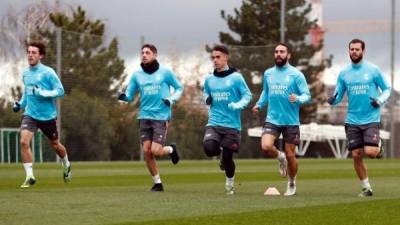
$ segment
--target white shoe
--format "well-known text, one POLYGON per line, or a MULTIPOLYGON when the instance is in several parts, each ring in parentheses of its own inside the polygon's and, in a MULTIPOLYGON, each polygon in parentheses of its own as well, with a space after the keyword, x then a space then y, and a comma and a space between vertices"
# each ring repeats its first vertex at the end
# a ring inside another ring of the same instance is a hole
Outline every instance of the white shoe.
POLYGON ((297 184, 293 183, 288 182, 287 187, 287 189, 285 193, 284 192, 284 196, 291 196, 296 195, 296 185, 297 184))
POLYGON ((225 191, 226 195, 234 195, 235 193, 235 189, 233 185, 225 185, 225 191))
POLYGON ((281 159, 283 160, 278 160, 279 162, 279 170, 280 174, 282 177, 286 177, 287 175, 287 162, 286 158, 281 159))

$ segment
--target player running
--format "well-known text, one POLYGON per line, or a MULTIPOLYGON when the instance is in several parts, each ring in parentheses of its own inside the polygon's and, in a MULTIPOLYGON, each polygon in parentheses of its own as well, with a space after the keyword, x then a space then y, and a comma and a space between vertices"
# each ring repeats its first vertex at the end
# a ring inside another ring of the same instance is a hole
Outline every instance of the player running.
POLYGON ((56 105, 56 98, 60 97, 64 95, 64 89, 57 75, 53 69, 45 65, 41 64, 41 60, 46 55, 45 46, 41 43, 35 42, 28 44, 27 52, 29 69, 23 72, 23 77, 24 89, 21 101, 14 103, 13 111, 17 112, 21 109, 25 109, 21 123, 20 134, 21 152, 23 164, 26 174, 26 179, 20 187, 27 188, 35 184, 36 180, 33 173, 33 159, 30 146, 31 141, 35 132, 39 129, 46 135, 49 140, 52 147, 60 158, 63 166, 63 178, 65 183, 69 182, 72 176, 71 169, 71 165, 68 159, 66 148, 59 142, 56 121, 57 116, 56 105))
POLYGON ((275 66, 264 71, 263 86, 263 90, 258 102, 253 108, 253 112, 256 113, 268 103, 268 108, 266 120, 263 127, 262 134, 261 147, 264 152, 270 156, 278 159, 279 163, 280 173, 283 177, 288 175, 287 191, 283 194, 286 196, 291 196, 296 194, 296 177, 298 169, 298 164, 296 159, 295 150, 300 141, 299 116, 299 109, 301 105, 308 102, 311 98, 307 83, 302 72, 289 64, 291 53, 289 47, 283 43, 279 43, 275 48, 274 54, 275 62, 275 66), (281 152, 275 147, 274 142, 282 133, 285 144, 284 147, 285 153, 281 152))
POLYGON ((144 44, 141 49, 141 70, 134 72, 131 77, 126 92, 119 95, 118 100, 129 102, 133 100, 136 92, 139 91, 140 95, 140 108, 138 116, 139 122, 139 129, 142 147, 143 147, 145 161, 154 183, 151 190, 155 192, 164 191, 155 157, 160 157, 165 155, 169 155, 173 164, 179 163, 179 157, 176 146, 173 144, 165 146, 168 124, 171 119, 171 106, 181 97, 183 90, 183 86, 176 78, 175 74, 170 70, 164 67, 160 66, 157 60, 157 48, 151 44, 144 44), (171 86, 175 90, 171 96, 170 91, 171 86))
POLYGON ((240 116, 241 110, 251 101, 251 93, 242 75, 233 68, 228 67, 228 57, 229 53, 227 47, 220 45, 216 45, 212 50, 211 57, 215 68, 213 74, 208 75, 204 84, 204 99, 207 105, 210 105, 208 122, 205 128, 205 134, 203 142, 204 151, 208 157, 219 156, 222 151, 221 166, 225 171, 226 179, 225 190, 226 194, 231 195, 235 193, 234 182, 235 168, 235 164, 233 160, 233 153, 238 153, 241 137, 240 133, 241 129, 241 123, 240 116))
POLYGON ((380 122, 380 114, 381 106, 386 102, 390 95, 391 88, 384 78, 379 68, 375 65, 363 59, 365 47, 364 41, 357 39, 352 39, 349 44, 349 54, 352 64, 343 69, 339 74, 335 91, 333 95, 328 99, 328 103, 332 105, 338 104, 342 99, 346 91, 348 98, 348 111, 345 123, 345 130, 348 141, 348 149, 352 154, 354 168, 359 178, 362 188, 362 192, 358 195, 361 197, 368 196, 372 196, 373 192, 368 178, 366 165, 363 161, 363 153, 371 158, 381 158, 383 154, 383 148, 379 149, 380 138, 379 134, 380 122))

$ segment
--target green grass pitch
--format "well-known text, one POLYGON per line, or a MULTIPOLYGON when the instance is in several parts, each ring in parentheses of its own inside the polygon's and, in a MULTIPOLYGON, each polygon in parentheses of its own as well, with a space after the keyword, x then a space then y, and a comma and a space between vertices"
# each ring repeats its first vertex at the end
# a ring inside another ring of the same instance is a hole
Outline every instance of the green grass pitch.
POLYGON ((218 167, 218 161, 183 161, 174 166, 168 161, 161 161, 159 165, 165 189, 164 193, 149 193, 152 182, 143 162, 81 162, 72 164, 73 178, 71 183, 64 185, 61 174, 61 165, 53 163, 35 164, 34 169, 37 185, 23 191, 19 187, 25 177, 22 164, 0 164, 0 225, 86 225, 171 224, 175 225, 206 224, 232 225, 237 224, 255 225, 264 224, 286 224, 351 225, 355 224, 368 225, 400 224, 400 160, 366 160, 369 171, 369 176, 375 195, 370 198, 359 198, 360 185, 353 169, 352 160, 320 159, 300 159, 297 183, 297 195, 293 197, 274 196, 270 197, 262 195, 267 187, 275 185, 282 194, 285 190, 287 180, 279 176, 277 160, 237 160, 236 185, 237 195, 227 197, 224 193, 225 175, 218 167))

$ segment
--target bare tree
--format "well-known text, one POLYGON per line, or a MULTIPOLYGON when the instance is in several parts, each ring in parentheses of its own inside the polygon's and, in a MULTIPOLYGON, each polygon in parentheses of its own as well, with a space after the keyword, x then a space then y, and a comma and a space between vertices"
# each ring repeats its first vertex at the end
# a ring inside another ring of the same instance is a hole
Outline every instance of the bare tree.
MULTIPOLYGON (((67 11, 67 7, 61 7, 59 0, 55 1, 53 5, 49 4, 47 1, 41 0, 28 5, 19 11, 15 7, 10 6, 6 15, 0 18, 0 64, 2 65, 0 68, 0 73, 5 80, 0 87, 0 95, 6 95, 10 96, 10 92, 13 95, 20 93, 19 89, 14 89, 14 87, 20 85, 17 79, 24 66, 25 52, 25 46, 27 42, 31 41, 32 38, 39 37, 38 30, 44 26, 48 26, 49 18, 49 13, 54 12, 67 11)), ((13 96, 14 99, 19 96, 13 96)))

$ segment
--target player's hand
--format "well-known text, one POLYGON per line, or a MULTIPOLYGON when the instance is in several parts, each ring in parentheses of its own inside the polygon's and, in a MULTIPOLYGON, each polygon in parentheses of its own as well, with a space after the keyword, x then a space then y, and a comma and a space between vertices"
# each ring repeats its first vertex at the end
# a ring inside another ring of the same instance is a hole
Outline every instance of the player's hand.
POLYGON ((170 107, 173 103, 172 104, 172 100, 167 98, 168 99, 162 99, 162 100, 166 106, 170 107))
POLYGON ((259 113, 260 108, 258 107, 260 106, 256 105, 252 108, 253 115, 257 115, 255 114, 259 113))
POLYGON ((289 96, 289 100, 292 104, 293 103, 297 101, 297 96, 294 94, 292 92, 289 96))
POLYGON ((211 95, 207 97, 206 102, 207 105, 211 105, 213 100, 211 96, 211 95))
POLYGON ((374 98, 370 97, 370 101, 372 102, 370 102, 373 107, 375 108, 379 108, 380 106, 380 104, 376 98, 374 98))
POLYGON ((17 102, 15 102, 12 109, 14 111, 12 112, 17 112, 21 109, 21 105, 17 102))
POLYGON ((333 105, 334 101, 335 101, 338 94, 339 93, 335 93, 335 95, 331 96, 327 99, 328 104, 333 105))
POLYGON ((128 99, 125 93, 121 93, 120 95, 119 93, 118 100, 123 101, 128 101, 128 99))

